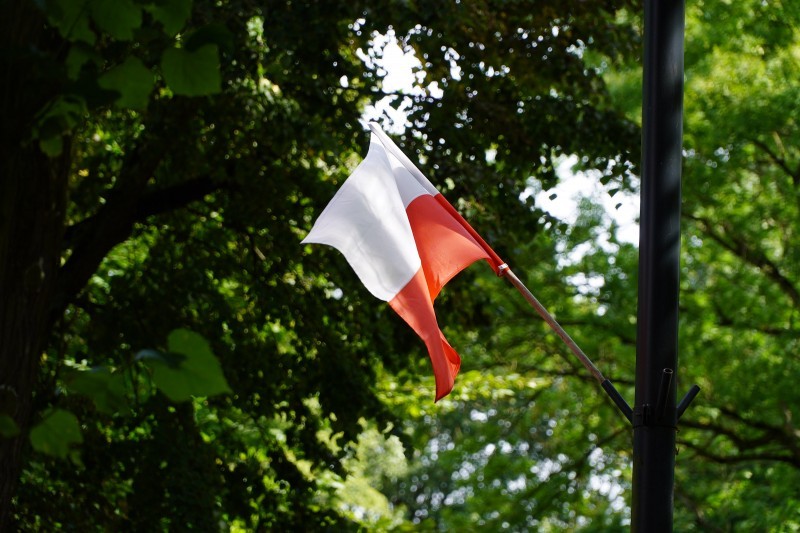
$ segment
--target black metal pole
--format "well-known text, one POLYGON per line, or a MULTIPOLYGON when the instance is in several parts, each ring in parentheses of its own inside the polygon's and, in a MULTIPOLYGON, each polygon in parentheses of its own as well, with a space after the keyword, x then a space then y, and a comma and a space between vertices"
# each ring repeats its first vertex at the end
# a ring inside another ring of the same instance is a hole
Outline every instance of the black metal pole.
POLYGON ((652 533, 672 530, 676 427, 677 423, 676 398, 680 232, 682 133, 683 52, 685 7, 683 0, 644 0, 644 16, 642 174, 641 190, 639 288, 634 420, 632 511, 631 531, 652 533))

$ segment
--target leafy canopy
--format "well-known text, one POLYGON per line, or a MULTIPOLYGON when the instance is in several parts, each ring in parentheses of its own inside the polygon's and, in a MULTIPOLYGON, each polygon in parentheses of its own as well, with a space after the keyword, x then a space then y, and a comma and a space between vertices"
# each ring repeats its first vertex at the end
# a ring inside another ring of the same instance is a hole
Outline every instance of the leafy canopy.
MULTIPOLYGON (((630 474, 629 435, 620 415, 512 290, 477 265, 452 281, 436 303, 440 321, 465 361, 453 395, 434 406, 429 364, 418 340, 387 307, 369 298, 341 257, 331 250, 302 248, 298 241, 365 151, 364 110, 384 96, 405 114, 404 124, 378 117, 455 205, 526 281, 608 376, 632 399, 635 333, 636 247, 617 238, 615 225, 591 199, 582 201, 576 222, 567 224, 535 204, 535 193, 557 185, 556 167, 569 155, 612 196, 637 190, 640 18, 632 2, 388 2, 252 2, 51 0, 1 4, 0 20, 17 20, 23 45, 9 50, 9 62, 27 65, 29 100, 42 105, 15 107, 7 124, 25 124, 7 146, 36 158, 26 169, 64 170, 59 240, 46 252, 60 271, 46 304, 51 320, 33 391, 36 415, 31 426, 15 422, 15 395, 0 387, 0 438, 29 442, 13 504, 14 519, 22 530, 79 529, 83 531, 198 529, 264 530, 457 529, 618 530, 625 527, 630 474), (387 91, 374 42, 391 31, 419 61, 412 90, 387 91)), ((677 473, 676 529, 790 528, 797 524, 797 391, 798 227, 798 9, 785 4, 701 2, 688 7, 680 383, 699 382, 705 392, 684 420, 677 473)))

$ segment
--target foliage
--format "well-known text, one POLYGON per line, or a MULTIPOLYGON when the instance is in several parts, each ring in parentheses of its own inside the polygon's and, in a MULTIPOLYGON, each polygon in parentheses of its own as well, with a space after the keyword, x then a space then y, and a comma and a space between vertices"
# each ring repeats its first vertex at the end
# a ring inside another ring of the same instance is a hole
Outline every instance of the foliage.
MULTIPOLYGON (((680 395, 695 381, 703 393, 681 421, 676 473, 675 528, 682 531, 792 530, 797 528, 798 434, 794 421, 797 404, 797 276, 798 168, 798 11, 787 4, 739 3, 733 15, 727 3, 705 2, 689 6, 687 14, 685 130, 683 271, 681 284, 680 395)), ((447 293, 460 302, 477 287, 490 294, 491 325, 472 332, 471 341, 484 348, 468 351, 464 366, 480 374, 461 374, 457 393, 434 413, 418 408, 412 392, 398 398, 396 387, 388 397, 400 405, 416 450, 410 473, 390 487, 417 522, 442 531, 480 524, 484 529, 539 530, 624 530, 630 484, 630 442, 620 416, 592 384, 585 383, 583 368, 553 355, 565 352, 534 320, 515 294, 497 286, 497 280, 481 277, 462 290, 449 286, 447 293)), ((571 225, 540 218, 549 227, 515 257, 517 264, 532 265, 524 275, 535 291, 628 399, 633 398, 637 248, 617 239, 615 225, 588 199, 571 225), (565 250, 553 272, 537 266, 540 257, 552 257, 552 250, 565 250)), ((638 63, 616 68, 604 56, 591 53, 587 58, 604 76, 618 108, 626 111, 631 121, 639 121, 641 71, 638 63)), ((620 194, 615 183, 594 172, 610 195, 620 194)), ((456 324, 457 311, 442 320, 456 324)))
MULTIPOLYGON (((409 529, 618 530, 626 525, 630 473, 629 434, 621 416, 513 291, 478 265, 453 280, 437 301, 437 314, 465 362, 452 396, 434 405, 429 365, 419 341, 385 305, 371 299, 336 252, 298 245, 313 220, 365 152, 364 113, 383 98, 406 116, 395 124, 386 112, 376 117, 528 284, 629 399, 633 396, 637 248, 617 238, 615 224, 588 199, 573 224, 558 219, 535 204, 535 196, 558 183, 557 167, 569 154, 612 195, 636 192, 639 18, 632 2, 361 2, 208 2, 204 0, 30 0, 0 3, 3 70, 18 73, 3 95, 0 271, 0 529, 13 521, 21 530, 405 530, 409 529), (390 89, 377 43, 389 35, 419 60, 411 88, 390 89)), ((684 420, 677 471, 676 526, 683 530, 775 529, 797 525, 798 435, 794 428, 798 290, 798 160, 797 7, 707 1, 689 6, 687 28, 686 144, 681 339, 681 385, 697 380, 705 392, 684 420)))
MULTIPOLYGON (((513 253, 514 240, 499 237, 536 229, 527 216, 504 228, 496 213, 528 213, 531 207, 515 200, 540 167, 542 180, 553 183, 552 159, 565 150, 583 152, 597 167, 622 158, 635 129, 605 104, 601 81, 571 49, 590 44, 614 57, 629 52, 631 33, 612 19, 618 5, 496 6, 494 2, 415 7, 401 2, 377 10, 369 4, 57 0, 3 4, 3 19, 20 21, 6 34, 10 66, 28 63, 31 78, 38 77, 37 91, 12 85, 27 105, 14 107, 4 101, 11 123, 24 125, 7 143, 22 147, 13 160, 54 195, 4 188, 49 210, 53 240, 31 241, 12 272, 30 272, 30 264, 43 264, 41 309, 30 306, 31 323, 40 325, 25 330, 20 350, 46 353, 23 361, 39 377, 29 390, 25 380, 13 381, 23 407, 3 433, 23 433, 9 445, 3 487, 13 486, 16 464, 24 464, 13 515, 21 529, 214 529, 220 521, 238 529, 348 529, 365 522, 400 524, 403 517, 354 509, 341 488, 370 477, 358 466, 365 422, 383 429, 396 415, 375 394, 377 377, 428 369, 417 342, 385 308, 365 298, 350 272, 332 252, 309 254, 297 244, 315 215, 356 162, 366 141, 359 123, 365 106, 382 92, 382 73, 366 58, 376 33, 392 29, 425 63, 410 98, 409 119, 421 135, 400 138, 409 154, 424 154, 437 176, 464 176, 450 183, 453 197, 513 253), (72 465, 35 448, 16 460, 28 437, 53 427, 70 428, 72 465), (198 332, 186 352, 177 347, 174 332, 162 351, 140 350, 162 344, 172 331, 198 332), (574 125, 551 137, 554 116, 569 117, 574 125), (35 412, 62 413, 37 425, 35 412)), ((24 238, 9 230, 3 234, 4 247, 24 238)))
POLYGON ((800 522, 794 495, 777 496, 786 504, 774 505, 776 494, 764 480, 775 479, 789 487, 800 483, 797 447, 799 434, 792 421, 800 401, 794 381, 800 370, 797 361, 800 257, 796 247, 800 205, 800 130, 796 118, 800 107, 798 37, 800 10, 786 3, 767 6, 756 2, 737 4, 737 32, 723 30, 719 23, 720 6, 704 3, 689 11, 694 26, 689 35, 693 53, 687 56, 686 180, 684 255, 687 273, 682 282, 684 314, 682 339, 684 354, 693 379, 700 381, 709 400, 689 419, 692 430, 680 438, 687 450, 685 478, 690 475, 689 461, 702 464, 716 482, 713 489, 704 484, 685 484, 679 492, 698 529, 746 529, 797 528, 800 522), (745 509, 764 509, 751 517, 745 509), (726 504, 715 509, 721 498, 726 504))

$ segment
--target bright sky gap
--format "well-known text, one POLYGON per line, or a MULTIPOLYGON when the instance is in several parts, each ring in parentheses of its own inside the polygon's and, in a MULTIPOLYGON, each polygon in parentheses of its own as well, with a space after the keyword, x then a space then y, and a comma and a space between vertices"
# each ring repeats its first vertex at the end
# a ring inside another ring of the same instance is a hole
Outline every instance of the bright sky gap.
MULTIPOLYGON (((621 242, 638 244, 639 231, 638 224, 639 204, 638 195, 619 191, 612 197, 608 191, 613 187, 601 185, 599 172, 574 172, 573 168, 578 161, 577 155, 563 158, 557 169, 560 183, 555 187, 544 191, 536 187, 538 183, 532 175, 531 185, 524 195, 535 195, 536 206, 546 211, 555 217, 570 224, 576 222, 580 200, 586 198, 603 207, 609 221, 616 222, 616 238, 621 242)), ((367 68, 376 70, 377 74, 383 76, 383 88, 385 95, 366 108, 364 116, 365 122, 376 120, 383 116, 390 119, 390 123, 382 122, 389 133, 401 133, 408 127, 406 110, 412 105, 410 96, 426 94, 434 98, 441 98, 442 92, 435 81, 424 85, 425 75, 421 62, 410 47, 403 48, 392 30, 383 35, 377 34, 373 36, 371 49, 359 55, 367 68)), ((451 63, 451 74, 457 79, 460 74, 456 51, 447 51, 445 55, 451 63)), ((598 246, 608 246, 608 234, 598 236, 598 246)), ((345 86, 348 82, 344 77, 341 81, 345 86)))
MULTIPOLYGON (((543 190, 535 175, 530 177, 528 188, 522 193, 522 197, 534 196, 535 206, 573 227, 580 214, 580 202, 587 201, 602 208, 603 220, 594 240, 568 249, 563 242, 557 246, 561 255, 558 266, 563 267, 577 263, 595 247, 614 254, 618 245, 611 243, 612 230, 618 242, 638 245, 639 231, 639 195, 617 190, 612 196, 610 192, 616 186, 601 184, 599 171, 573 171, 579 159, 576 155, 562 157, 556 169, 559 180, 555 187, 543 190)), ((391 28, 386 34, 372 34, 371 48, 358 54, 367 69, 375 71, 382 79, 383 96, 367 107, 364 113, 364 123, 379 121, 389 134, 400 134, 412 125, 407 121, 407 110, 413 105, 411 96, 426 96, 439 100, 443 94, 436 81, 425 84, 426 75, 422 63, 410 46, 403 46, 391 28)), ((583 296, 595 296, 604 284, 603 277, 580 274, 569 277, 567 281, 583 296)), ((442 52, 450 64, 450 74, 455 79, 460 79, 461 71, 457 61, 459 56, 456 50, 449 49, 442 52)), ((339 82, 345 87, 349 82, 344 76, 339 82)), ((363 22, 357 20, 353 27, 356 31, 363 22)), ((606 311, 601 305, 597 313, 601 315, 606 311)), ((486 156, 489 160, 495 155, 489 151, 486 156)), ((633 183, 638 184, 636 177, 630 177, 633 183)))

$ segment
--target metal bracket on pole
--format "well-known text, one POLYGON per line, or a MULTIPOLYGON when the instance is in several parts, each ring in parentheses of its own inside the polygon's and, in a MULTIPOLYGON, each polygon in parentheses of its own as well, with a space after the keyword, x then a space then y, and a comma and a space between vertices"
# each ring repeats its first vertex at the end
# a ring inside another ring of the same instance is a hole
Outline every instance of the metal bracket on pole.
POLYGON ((629 423, 633 424, 633 410, 608 379, 606 379, 601 384, 602 387, 618 408, 626 418, 629 423))
POLYGON ((686 410, 691 403, 700 391, 701 390, 699 386, 695 384, 690 389, 679 403, 676 408, 677 414, 677 419, 680 420, 686 410))
POLYGON ((666 368, 663 370, 658 399, 655 408, 651 409, 651 404, 646 404, 636 408, 633 412, 633 417, 632 422, 635 427, 653 425, 664 425, 668 427, 675 427, 688 407, 701 390, 697 384, 693 385, 676 407, 676 418, 672 421, 664 419, 667 413, 666 407, 670 391, 673 373, 672 369, 666 368))
POLYGON ((666 415, 668 400, 672 385, 672 380, 674 373, 673 369, 669 368, 664 368, 662 374, 658 395, 658 398, 655 409, 655 414, 658 419, 663 419, 666 415))

